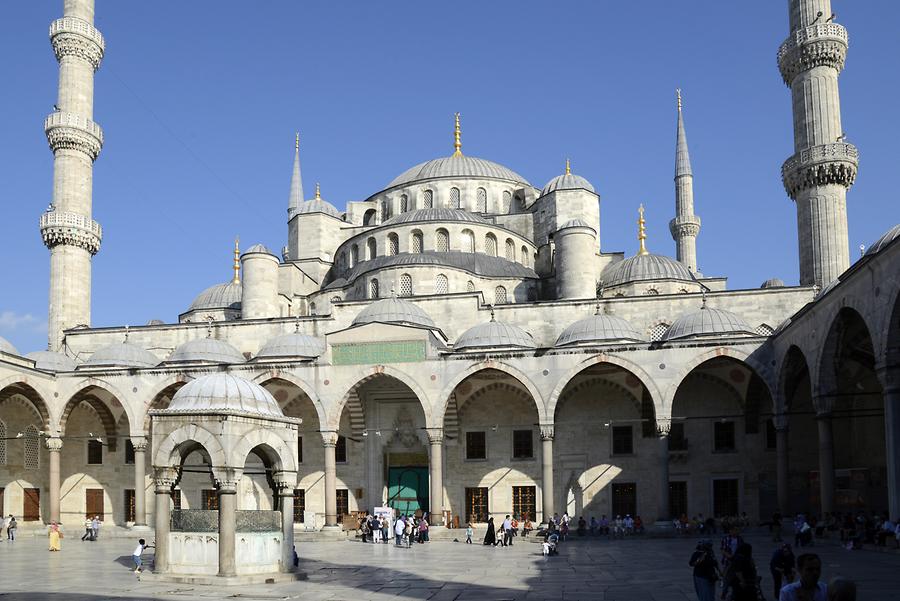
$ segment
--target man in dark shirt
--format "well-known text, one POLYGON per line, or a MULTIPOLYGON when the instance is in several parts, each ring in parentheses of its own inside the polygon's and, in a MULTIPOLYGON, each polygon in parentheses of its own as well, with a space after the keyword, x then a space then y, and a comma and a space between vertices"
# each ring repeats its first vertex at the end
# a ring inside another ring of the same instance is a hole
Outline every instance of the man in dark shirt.
POLYGON ((719 574, 718 564, 713 551, 712 543, 707 540, 703 540, 698 543, 695 551, 692 555, 688 565, 693 566, 693 577, 696 595, 700 601, 713 601, 715 598, 715 584, 719 574))
POLYGON ((790 544, 785 542, 775 550, 770 561, 770 570, 773 578, 774 586, 774 598, 777 599, 783 585, 793 582, 796 562, 795 557, 792 551, 790 544))

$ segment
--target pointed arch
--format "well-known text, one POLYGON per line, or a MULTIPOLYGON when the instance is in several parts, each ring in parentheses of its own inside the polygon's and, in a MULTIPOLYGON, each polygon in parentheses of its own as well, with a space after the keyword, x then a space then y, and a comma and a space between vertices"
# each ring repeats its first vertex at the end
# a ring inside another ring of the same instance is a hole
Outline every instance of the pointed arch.
POLYGON ((820 407, 820 411, 830 411, 842 380, 865 378, 868 372, 874 373, 876 365, 875 345, 871 328, 860 311, 849 305, 844 305, 837 311, 829 325, 828 332, 821 345, 818 361, 817 388, 817 396, 826 406, 820 407))
POLYGON ((709 360, 719 357, 729 357, 747 365, 750 370, 760 377, 765 385, 770 396, 774 397, 773 392, 772 379, 770 370, 753 356, 741 350, 729 347, 718 347, 700 353, 682 365, 681 369, 671 381, 672 382, 663 395, 663 407, 670 415, 673 400, 680 385, 684 380, 695 368, 709 360))
POLYGON ((808 394, 812 399, 812 381, 808 358, 801 348, 796 345, 791 345, 783 357, 779 367, 774 409, 774 413, 779 414, 791 412, 792 402, 804 377, 807 382, 808 394))
MULTIPOLYGON (((344 408, 352 401, 354 397, 358 398, 357 394, 361 387, 372 380, 379 377, 390 377, 409 388, 417 398, 425 416, 426 427, 433 427, 432 405, 429 397, 423 388, 414 377, 392 366, 376 365, 366 369, 366 373, 359 378, 336 399, 331 408, 331 413, 326 421, 321 422, 324 428, 338 429, 344 408)), ((363 427, 365 422, 364 415, 361 416, 363 427)), ((361 412, 362 408, 361 401, 359 405, 361 412)), ((360 423, 358 419, 353 423, 360 423)))
POLYGON ((199 447, 203 448, 209 458, 213 468, 218 468, 227 465, 227 456, 217 436, 202 426, 195 424, 187 424, 175 430, 168 435, 154 452, 152 465, 154 468, 179 467, 184 458, 199 447))
POLYGON ((180 373, 169 377, 156 384, 151 393, 143 405, 140 423, 142 429, 139 431, 132 430, 134 435, 143 436, 150 430, 150 423, 149 410, 164 408, 162 401, 166 398, 170 400, 181 387, 194 378, 184 373, 180 373))
POLYGON ((114 406, 102 398, 104 394, 98 394, 98 390, 113 398, 123 410, 127 418, 129 426, 129 431, 121 434, 128 436, 136 424, 136 418, 127 397, 110 384, 95 378, 88 378, 78 383, 76 387, 77 392, 72 395, 64 406, 59 418, 59 430, 61 435, 65 435, 67 422, 73 410, 82 402, 86 402, 96 413, 104 429, 108 442, 108 447, 111 452, 116 452, 119 433, 117 421, 113 414, 114 406))
POLYGON ((280 380, 296 387, 310 400, 314 408, 320 424, 327 424, 327 413, 321 400, 313 387, 304 380, 289 372, 276 369, 272 369, 254 377, 252 381, 264 387, 268 384, 280 380))
POLYGON ((11 397, 17 395, 27 400, 41 420, 41 426, 43 430, 52 430, 53 418, 48 404, 45 399, 49 397, 39 391, 40 385, 35 382, 26 376, 12 376, 0 381, 0 404, 11 397))
POLYGON ((539 418, 541 422, 545 421, 546 415, 543 397, 535 384, 525 373, 509 364, 498 360, 489 359, 470 366, 452 378, 440 393, 434 417, 434 427, 441 427, 444 422, 444 417, 447 412, 452 397, 458 385, 471 376, 485 370, 492 370, 501 372, 518 381, 530 394, 539 418))
POLYGON ((297 472, 296 453, 289 444, 272 430, 257 428, 241 438, 232 450, 228 465, 237 466, 244 466, 247 458, 251 452, 261 447, 265 460, 274 471, 297 472))

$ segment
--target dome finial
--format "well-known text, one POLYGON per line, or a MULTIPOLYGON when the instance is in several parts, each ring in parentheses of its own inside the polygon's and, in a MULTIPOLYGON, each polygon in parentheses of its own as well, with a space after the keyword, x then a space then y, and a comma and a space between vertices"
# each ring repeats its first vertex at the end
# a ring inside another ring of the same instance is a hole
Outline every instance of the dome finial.
POLYGON ((644 208, 642 203, 639 207, 639 218, 638 222, 639 228, 638 232, 639 248, 638 255, 648 255, 649 253, 645 247, 646 233, 645 229, 644 208))
POLYGON ((571 175, 570 159, 566 157, 565 168, 565 175, 571 175))
POLYGON ((124 338, 123 343, 127 343, 128 342, 129 334, 129 326, 125 324, 124 329, 124 338))
POLYGON ((490 313, 491 317, 490 321, 493 322, 495 322, 495 313, 494 306, 492 303, 490 306, 490 313))
POLYGON ((701 309, 706 309, 707 307, 707 290, 704 286, 701 289, 702 298, 702 302, 701 309))
POLYGON ((299 314, 295 319, 295 333, 299 333, 300 332, 300 328, 301 322, 299 314))
POLYGON ((213 326, 213 317, 208 315, 206 318, 207 324, 207 338, 212 338, 213 326))
POLYGON ((454 152, 452 156, 457 157, 463 156, 461 150, 461 136, 460 117, 460 113, 456 111, 455 116, 454 141, 454 152))
POLYGON ((315 191, 315 199, 321 199, 320 190, 320 185, 317 181, 315 191))
POLYGON ((234 273, 232 283, 235 284, 240 284, 240 264, 239 237, 236 237, 235 239, 233 255, 233 269, 234 273))

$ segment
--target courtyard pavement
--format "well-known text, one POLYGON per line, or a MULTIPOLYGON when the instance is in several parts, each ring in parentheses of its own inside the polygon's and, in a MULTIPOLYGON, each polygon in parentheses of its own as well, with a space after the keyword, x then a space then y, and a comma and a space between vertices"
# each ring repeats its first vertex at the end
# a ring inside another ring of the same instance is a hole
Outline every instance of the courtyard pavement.
MULTIPOLYGON (((294 599, 348 601, 422 599, 437 601, 493 600, 680 601, 695 599, 688 560, 697 539, 648 539, 640 537, 619 541, 575 539, 563 545, 559 557, 543 558, 539 545, 518 540, 513 547, 504 549, 437 541, 409 549, 347 541, 298 543, 296 547, 309 580, 281 584, 232 587, 188 585, 141 581, 130 571, 130 554, 136 543, 128 538, 111 538, 93 543, 64 538, 62 552, 48 553, 44 538, 28 538, 12 543, 0 542, 0 601, 47 599, 53 601, 132 599, 213 599, 236 598, 247 600, 294 599)), ((838 574, 856 579, 860 588, 859 600, 900 601, 900 554, 845 550, 833 544, 811 548, 823 557, 823 580, 838 574)), ((763 580, 766 599, 773 598, 767 563, 774 545, 764 535, 748 536, 763 580)))

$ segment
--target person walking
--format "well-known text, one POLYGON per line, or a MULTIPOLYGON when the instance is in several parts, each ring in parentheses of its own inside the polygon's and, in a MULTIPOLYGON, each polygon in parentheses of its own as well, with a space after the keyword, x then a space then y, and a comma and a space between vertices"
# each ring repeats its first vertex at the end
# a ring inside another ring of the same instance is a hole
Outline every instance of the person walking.
POLYGON ((472 544, 472 539, 474 534, 474 530, 471 523, 467 523, 466 534, 466 544, 472 544))
POLYGON ((487 530, 485 536, 483 540, 483 545, 488 546, 492 546, 496 545, 497 540, 494 526, 493 517, 490 517, 488 521, 487 530))
POLYGON ((413 539, 413 518, 408 515, 406 522, 404 530, 404 535, 406 542, 407 548, 411 548, 411 546, 413 539))
POLYGON ((783 587, 779 593, 778 601, 828 601, 827 594, 827 585, 819 580, 821 576, 821 561, 818 555, 811 553, 805 553, 797 556, 798 580, 783 587))
POLYGON ((758 586, 759 582, 758 574, 752 555, 752 548, 750 544, 741 542, 729 564, 724 580, 723 599, 727 590, 732 590, 732 601, 757 601, 760 593, 758 586))
POLYGON ((694 586, 698 601, 715 601, 716 582, 719 577, 719 567, 713 549, 711 541, 702 539, 698 544, 688 563, 693 569, 694 586))
POLYGON ((794 581, 795 558, 789 543, 783 542, 775 551, 770 561, 770 571, 773 578, 774 598, 777 599, 783 586, 794 581))
POLYGON ((773 542, 782 542, 782 531, 783 527, 782 523, 783 519, 780 512, 777 511, 772 514, 772 523, 771 525, 773 538, 772 539, 773 542))
POLYGON ((7 541, 13 542, 16 540, 17 524, 16 518, 10 513, 6 526, 7 530, 7 541))
POLYGON ((51 522, 48 530, 49 546, 49 551, 52 552, 61 550, 60 540, 63 536, 56 522, 51 522))
POLYGON ((96 541, 99 537, 99 532, 101 525, 100 516, 96 514, 91 522, 92 538, 91 540, 96 541))
POLYGON ((502 524, 502 547, 512 546, 512 527, 510 517, 511 516, 507 514, 502 524))
POLYGON ((94 540, 93 535, 92 523, 93 521, 91 517, 87 517, 84 523, 85 532, 81 538, 82 542, 86 540, 94 540))
POLYGON ((153 545, 147 545, 145 539, 141 538, 138 542, 138 544, 133 553, 132 559, 135 567, 133 571, 136 573, 140 573, 142 570, 142 554, 145 549, 153 545))
POLYGON ((395 535, 395 546, 399 547, 402 546, 402 540, 405 528, 404 518, 401 515, 396 521, 394 529, 395 535))
POLYGON ((381 519, 382 537, 384 544, 389 544, 390 540, 390 533, 391 527, 389 518, 387 516, 383 516, 381 519))

